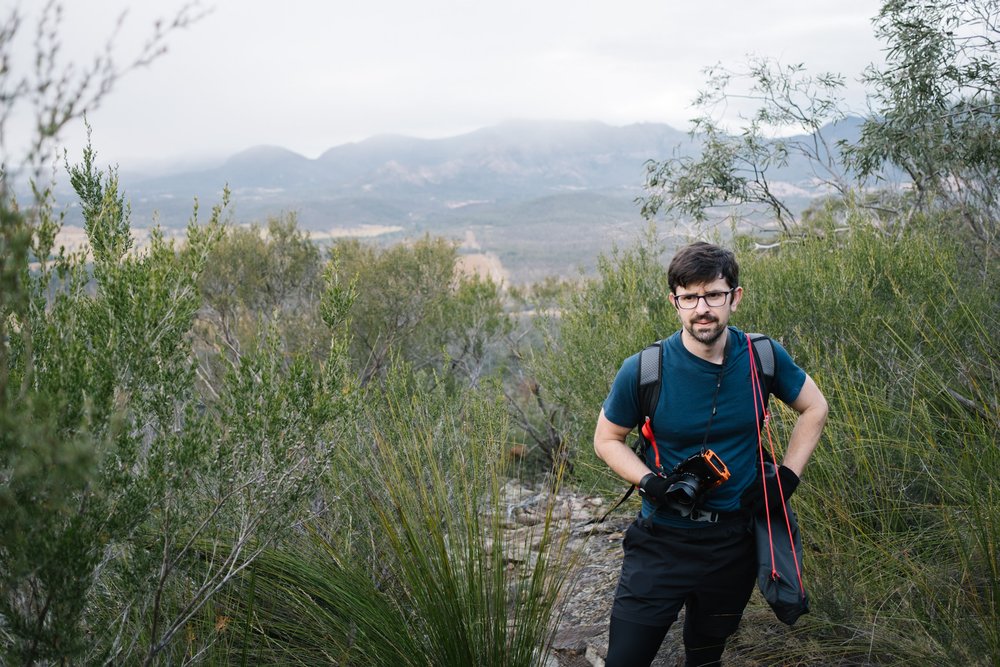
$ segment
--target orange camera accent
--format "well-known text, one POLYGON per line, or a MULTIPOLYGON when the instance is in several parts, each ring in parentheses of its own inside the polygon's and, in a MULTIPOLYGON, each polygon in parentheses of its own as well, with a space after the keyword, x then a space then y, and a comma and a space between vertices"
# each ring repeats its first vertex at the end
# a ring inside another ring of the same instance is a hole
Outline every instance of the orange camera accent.
POLYGON ((713 482, 709 488, 715 488, 730 478, 730 473, 727 467, 720 457, 711 450, 706 450, 703 455, 703 458, 706 463, 718 476, 717 480, 713 482))

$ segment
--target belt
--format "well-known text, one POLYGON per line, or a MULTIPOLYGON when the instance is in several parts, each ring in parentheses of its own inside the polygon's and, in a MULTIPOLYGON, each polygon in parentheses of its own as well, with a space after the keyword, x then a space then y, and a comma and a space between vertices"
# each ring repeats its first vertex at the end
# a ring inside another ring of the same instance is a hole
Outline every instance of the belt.
POLYGON ((665 505, 660 507, 674 515, 689 519, 690 521, 715 523, 721 520, 735 518, 742 515, 742 511, 717 511, 695 508, 686 513, 684 511, 668 505, 665 505))
POLYGON ((720 513, 706 510, 694 509, 688 517, 691 520, 699 522, 708 522, 713 523, 718 521, 720 517, 720 513))

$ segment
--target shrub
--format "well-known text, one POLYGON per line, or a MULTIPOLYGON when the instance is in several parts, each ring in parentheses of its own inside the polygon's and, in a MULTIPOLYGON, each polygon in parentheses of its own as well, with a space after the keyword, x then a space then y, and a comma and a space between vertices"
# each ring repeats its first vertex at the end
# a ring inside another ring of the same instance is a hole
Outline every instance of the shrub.
POLYGON ((565 573, 559 566, 560 546, 549 517, 541 528, 538 559, 511 560, 511 550, 522 546, 505 538, 506 504, 501 491, 506 475, 504 445, 508 428, 502 398, 496 387, 486 387, 455 397, 430 376, 394 363, 381 389, 370 389, 356 423, 357 430, 339 451, 332 469, 327 509, 306 534, 264 554, 251 567, 220 612, 233 619, 235 633, 224 654, 275 664, 314 664, 324 662, 375 665, 542 665, 557 617, 556 599, 565 573))

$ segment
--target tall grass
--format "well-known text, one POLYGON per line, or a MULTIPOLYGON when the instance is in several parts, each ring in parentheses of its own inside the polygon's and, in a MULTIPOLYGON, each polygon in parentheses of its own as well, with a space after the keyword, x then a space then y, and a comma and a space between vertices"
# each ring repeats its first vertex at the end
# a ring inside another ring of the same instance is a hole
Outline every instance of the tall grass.
POLYGON ((455 396, 428 379, 397 370, 369 399, 355 438, 345 445, 331 474, 331 495, 327 511, 284 548, 271 550, 252 565, 239 588, 231 591, 224 614, 232 619, 232 640, 219 645, 218 657, 231 664, 246 658, 249 664, 438 665, 532 666, 544 664, 558 615, 556 601, 567 570, 561 566, 562 541, 554 529, 551 512, 540 529, 535 558, 516 558, 525 545, 512 544, 505 529, 507 508, 501 491, 505 478, 506 411, 497 391, 486 389, 455 396))
MULTIPOLYGON (((818 240, 750 263, 747 283, 756 294, 751 312, 760 304, 752 326, 789 334, 784 342, 815 378, 830 402, 831 414, 824 437, 806 473, 804 489, 795 495, 807 550, 807 580, 814 609, 785 640, 763 642, 752 632, 738 649, 745 657, 796 664, 992 665, 1000 658, 1000 446, 998 442, 1000 379, 998 360, 995 266, 960 264, 961 250, 944 239, 920 235, 893 242, 869 230, 857 230, 847 238, 818 240)), ((779 414, 779 424, 791 425, 795 415, 779 414)))

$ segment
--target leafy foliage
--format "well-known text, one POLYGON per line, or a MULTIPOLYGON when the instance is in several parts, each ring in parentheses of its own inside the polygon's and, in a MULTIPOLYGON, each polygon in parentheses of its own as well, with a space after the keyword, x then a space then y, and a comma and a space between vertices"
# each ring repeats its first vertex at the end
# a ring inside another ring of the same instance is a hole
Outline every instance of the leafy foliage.
POLYGON ((504 313, 499 286, 488 278, 456 274, 456 249, 444 239, 425 237, 408 245, 399 244, 382 250, 353 240, 336 244, 331 253, 331 276, 341 284, 358 286, 358 290, 349 315, 352 328, 351 354, 363 384, 383 375, 396 354, 419 369, 451 369, 470 384, 476 384, 491 362, 490 353, 511 325, 504 313))
POLYGON ((199 302, 192 280, 203 264, 216 227, 192 227, 187 248, 179 254, 157 234, 144 256, 126 254, 132 242, 114 171, 105 179, 95 168, 89 147, 82 165, 72 169, 72 178, 87 216, 87 228, 95 243, 95 263, 91 277, 82 256, 64 256, 30 276, 26 261, 20 268, 28 296, 25 310, 8 310, 3 319, 22 335, 12 338, 5 360, 3 455, 5 486, 3 573, 3 613, 13 628, 16 655, 24 662, 77 655, 83 648, 79 632, 88 593, 97 570, 105 566, 108 547, 134 535, 156 493, 152 480, 135 472, 159 458, 153 433, 171 433, 175 428, 190 372, 184 337, 199 302))
POLYGON ((865 122, 859 144, 851 149, 850 156, 862 175, 873 174, 887 164, 897 165, 909 175, 917 194, 913 204, 917 210, 955 209, 974 236, 982 243, 996 242, 998 211, 997 187, 1000 171, 996 157, 1000 148, 1000 62, 996 53, 1000 34, 998 6, 994 0, 944 0, 930 3, 907 0, 887 0, 876 18, 876 34, 889 45, 884 68, 869 68, 864 79, 871 86, 874 114, 865 122))
POLYGON ((288 358, 303 355, 320 364, 329 354, 330 333, 334 329, 324 323, 319 305, 325 297, 326 284, 320 250, 298 226, 294 214, 268 219, 266 229, 228 225, 219 241, 214 247, 200 281, 203 306, 196 325, 201 378, 209 391, 219 395, 225 373, 245 352, 262 344, 275 345, 288 358), (274 338, 264 342, 261 336, 274 338))
POLYGON ((693 121, 691 135, 702 142, 700 155, 648 162, 643 212, 648 217, 673 211, 705 223, 711 210, 735 206, 731 219, 759 218, 762 209, 783 234, 801 231, 799 221, 768 174, 793 160, 805 160, 812 168, 815 184, 872 211, 871 224, 899 229, 913 222, 916 213, 943 212, 941 229, 953 233, 963 227, 985 252, 991 252, 997 235, 998 131, 998 11, 994 0, 923 2, 912 0, 886 0, 875 20, 876 35, 885 42, 887 55, 884 67, 869 66, 863 80, 870 88, 870 112, 864 119, 858 143, 828 138, 847 115, 840 93, 844 80, 837 74, 808 75, 803 65, 784 66, 754 57, 743 72, 716 66, 707 70, 708 86, 694 102, 703 113, 693 121), (888 190, 879 195, 859 194, 894 170, 902 170, 909 178, 915 194, 905 197, 888 190), (740 117, 740 126, 734 134, 712 111, 746 99, 759 105, 750 115, 740 117))
POLYGON ((4 346, 0 451, 0 474, 3 478, 0 563, 0 614, 9 637, 2 647, 11 661, 27 663, 55 660, 151 661, 171 649, 171 640, 210 597, 299 515, 328 457, 332 431, 343 402, 336 362, 320 368, 302 359, 287 364, 271 336, 231 368, 222 400, 208 408, 197 395, 189 335, 201 301, 198 280, 220 235, 223 206, 216 207, 206 225, 193 217, 181 249, 155 231, 147 248, 135 250, 115 171, 100 174, 91 148, 86 149, 83 163, 70 169, 93 248, 92 264, 84 254, 61 255, 32 274, 23 260, 18 278, 28 297, 8 306, 2 320, 16 333, 4 346), (227 557, 210 561, 197 582, 188 579, 184 571, 197 540, 228 546, 227 557))
POLYGON ((827 124, 843 120, 846 116, 840 92, 844 85, 843 77, 832 73, 810 76, 801 64, 782 66, 767 59, 752 58, 746 72, 735 72, 717 65, 707 70, 708 87, 700 93, 694 103, 701 113, 692 123, 691 134, 700 144, 700 154, 694 157, 685 156, 647 163, 646 195, 642 200, 642 213, 648 218, 675 211, 702 223, 708 220, 708 212, 718 207, 735 207, 734 214, 744 216, 760 208, 773 216, 783 232, 790 232, 798 221, 770 180, 769 171, 788 165, 790 159, 807 159, 818 181, 839 192, 846 192, 847 180, 839 164, 839 153, 825 135, 827 124), (742 118, 744 125, 738 134, 733 134, 714 113, 735 97, 752 100, 760 105, 749 118, 742 118), (790 131, 806 133, 806 139, 779 138, 790 131), (747 82, 748 91, 732 91, 733 81, 747 82))

